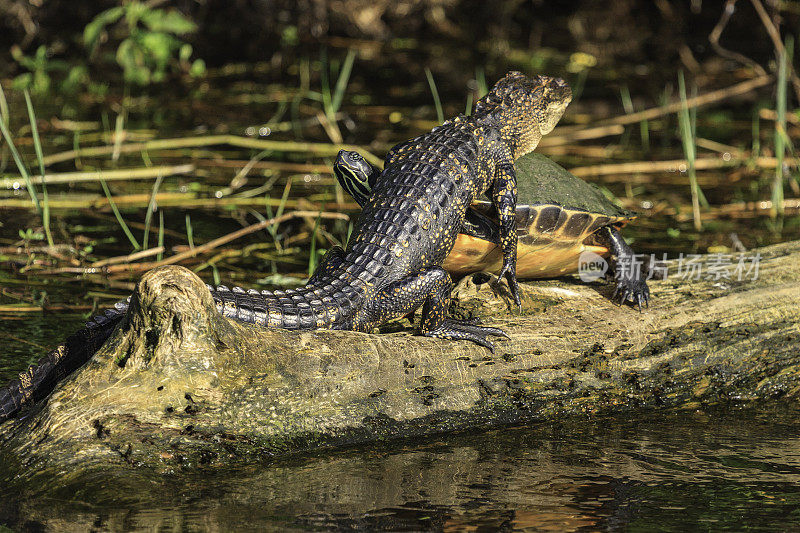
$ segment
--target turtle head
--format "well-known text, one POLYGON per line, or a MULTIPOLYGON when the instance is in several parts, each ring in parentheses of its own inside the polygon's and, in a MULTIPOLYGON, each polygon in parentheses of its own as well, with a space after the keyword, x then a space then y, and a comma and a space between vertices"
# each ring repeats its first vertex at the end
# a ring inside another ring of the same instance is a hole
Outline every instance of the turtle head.
POLYGON ((340 150, 333 168, 335 176, 344 190, 348 193, 363 207, 370 195, 378 175, 378 173, 358 152, 354 151, 340 150))
POLYGON ((545 76, 528 77, 520 72, 512 71, 507 74, 495 84, 491 91, 477 103, 476 114, 490 114, 499 118, 503 138, 514 148, 514 158, 519 157, 533 150, 537 145, 542 136, 552 131, 572 98, 571 89, 562 79, 545 76))

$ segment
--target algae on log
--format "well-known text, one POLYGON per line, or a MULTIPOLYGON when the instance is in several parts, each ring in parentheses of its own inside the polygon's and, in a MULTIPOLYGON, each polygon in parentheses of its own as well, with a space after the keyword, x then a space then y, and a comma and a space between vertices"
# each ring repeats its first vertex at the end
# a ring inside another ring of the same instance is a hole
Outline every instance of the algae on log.
POLYGON ((432 339, 412 335, 410 329, 377 335, 323 330, 296 332, 243 325, 219 316, 204 284, 188 270, 173 266, 156 269, 142 276, 126 317, 94 359, 60 385, 46 402, 19 420, 6 423, 1 430, 3 461, 11 461, 22 471, 76 471, 93 466, 146 466, 166 470, 204 465, 226 464, 317 448, 555 418, 649 408, 687 408, 728 401, 753 401, 783 396, 795 401, 800 393, 800 241, 761 249, 759 279, 746 281, 669 279, 651 282, 652 306, 642 314, 632 308, 612 306, 607 297, 613 287, 602 282, 586 285, 569 279, 523 283, 524 312, 509 314, 488 283, 477 285, 472 277, 458 284, 455 312, 486 317, 485 322, 504 328, 512 339, 496 341, 496 354, 469 342, 432 339))

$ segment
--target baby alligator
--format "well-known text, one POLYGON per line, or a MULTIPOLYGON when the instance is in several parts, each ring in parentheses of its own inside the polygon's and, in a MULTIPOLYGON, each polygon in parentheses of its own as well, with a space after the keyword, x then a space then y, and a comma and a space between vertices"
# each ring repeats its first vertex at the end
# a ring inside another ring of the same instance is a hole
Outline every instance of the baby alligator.
POLYGON ((471 202, 484 192, 489 195, 499 216, 503 266, 499 278, 506 278, 515 303, 520 304, 515 271, 517 237, 515 213, 516 191, 514 160, 534 149, 543 135, 552 130, 571 99, 571 89, 561 80, 543 76, 530 78, 513 71, 500 80, 485 97, 478 101, 473 116, 456 116, 430 132, 392 148, 385 159, 385 166, 358 218, 347 251, 333 246, 305 287, 289 291, 262 292, 220 287, 211 293, 223 315, 245 322, 290 329, 330 328, 369 332, 380 323, 407 315, 422 306, 421 335, 450 339, 467 339, 492 349, 488 335, 505 335, 499 330, 447 318, 447 308, 453 281, 441 265, 454 244, 471 202))
MULTIPOLYGON (((325 328, 369 332, 382 322, 407 315, 422 306, 421 335, 450 339, 467 339, 493 350, 489 335, 505 336, 504 331, 446 317, 452 281, 441 265, 451 249, 472 201, 484 192, 490 196, 499 215, 503 265, 500 278, 505 277, 517 305, 519 300, 515 270, 517 235, 514 216, 516 197, 514 160, 534 149, 543 135, 551 132, 571 99, 571 90, 562 80, 543 76, 530 78, 513 71, 500 80, 485 97, 478 101, 473 116, 456 116, 430 132, 394 147, 386 157, 385 167, 357 221, 347 250, 333 246, 304 288, 275 292, 209 287, 218 309, 223 315, 246 323, 289 329, 325 328)), ((118 309, 94 320, 59 347, 0 392, 0 421, 14 415, 24 404, 49 394, 58 379, 90 358, 121 319, 126 304, 122 303, 118 309)))

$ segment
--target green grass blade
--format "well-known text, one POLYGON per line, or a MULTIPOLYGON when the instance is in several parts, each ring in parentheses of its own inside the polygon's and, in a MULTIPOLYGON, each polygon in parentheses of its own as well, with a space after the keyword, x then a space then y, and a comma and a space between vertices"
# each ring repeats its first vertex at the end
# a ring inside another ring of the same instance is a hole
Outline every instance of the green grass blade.
POLYGON ((163 180, 163 176, 159 175, 156 179, 152 189, 150 198, 149 200, 144 223, 145 227, 143 237, 143 249, 147 249, 149 239, 150 225, 152 214, 156 209, 156 196, 161 184, 163 180))
POLYGON ((479 99, 488 94, 489 89, 486 80, 484 68, 481 66, 476 67, 475 78, 477 83, 478 89, 478 97, 479 99))
POLYGON ((324 111, 330 121, 333 116, 332 103, 332 97, 329 78, 329 65, 326 52, 324 49, 321 53, 321 65, 320 69, 321 87, 321 96, 324 111))
MULTIPOLYGON (((158 247, 163 250, 164 242, 164 222, 163 211, 159 209, 159 224, 158 243, 158 247)), ((157 261, 161 261, 163 258, 163 251, 157 254, 157 261)))
POLYGON ((787 37, 784 53, 778 52, 778 73, 776 97, 776 111, 777 117, 774 136, 776 167, 772 185, 772 206, 770 213, 773 218, 784 213, 784 160, 786 152, 786 145, 785 138, 781 133, 786 131, 787 90, 788 82, 788 70, 787 65, 790 60, 793 46, 793 42, 787 37))
POLYGON ((761 148, 760 135, 760 124, 759 109, 760 108, 756 107, 753 112, 752 124, 751 131, 752 140, 751 153, 751 159, 754 160, 759 157, 761 148))
POLYGON ((687 103, 685 83, 683 72, 680 70, 678 78, 680 98, 682 104, 681 109, 678 113, 679 129, 688 166, 688 173, 692 199, 694 228, 699 232, 702 228, 702 224, 700 216, 700 207, 702 191, 700 190, 697 180, 695 167, 696 153, 694 137, 692 133, 692 127, 690 114, 687 103))
POLYGON ((438 92, 432 73, 429 68, 426 67, 425 70, 426 75, 432 95, 433 95, 434 103, 436 109, 438 121, 440 124, 444 122, 443 110, 438 92))
POLYGON ((193 232, 193 227, 191 223, 190 215, 187 213, 185 216, 185 221, 187 238, 190 249, 194 249, 193 232))
POLYGON ((42 199, 42 216, 44 228, 49 247, 54 245, 50 227, 50 217, 49 200, 46 182, 44 159, 41 143, 39 136, 36 118, 29 92, 25 89, 24 94, 31 128, 33 141, 40 171, 43 196, 42 199))
POLYGON ((124 220, 113 199, 107 184, 106 181, 101 178, 99 181, 108 200, 114 214, 120 226, 135 250, 139 250, 142 248, 131 232, 124 220))
MULTIPOLYGON (((9 127, 10 113, 1 82, 0 84, 0 121, 4 121, 7 128, 9 127)), ((0 152, 0 172, 4 172, 7 166, 8 148, 9 147, 4 143, 0 152)))
POLYGON ((345 93, 357 53, 354 49, 350 49, 345 59, 340 71, 331 101, 331 109, 334 114, 339 110, 345 93))
POLYGON ((16 148, 9 130, 3 118, 5 115, 0 118, 0 131, 9 149, 21 175, 26 183, 26 187, 30 196, 32 202, 37 212, 41 217, 42 211, 38 198, 37 192, 31 180, 30 175, 26 166, 22 160, 20 155, 16 148))
POLYGON ((309 277, 313 274, 315 269, 317 265, 316 248, 317 234, 318 234, 321 217, 319 216, 315 219, 315 224, 312 232, 309 258, 308 267, 308 273, 309 277))

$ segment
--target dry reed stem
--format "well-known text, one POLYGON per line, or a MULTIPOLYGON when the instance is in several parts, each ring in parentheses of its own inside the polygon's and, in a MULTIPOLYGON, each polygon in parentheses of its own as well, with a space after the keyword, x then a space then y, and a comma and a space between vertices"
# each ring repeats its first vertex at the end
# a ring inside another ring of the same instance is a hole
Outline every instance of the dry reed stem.
POLYGON ((609 125, 577 130, 560 134, 546 136, 539 142, 539 147, 546 147, 562 145, 576 141, 593 139, 624 134, 624 127, 620 125, 609 125))
POLYGON ((105 268, 105 272, 139 271, 148 270, 160 266, 174 264, 188 258, 191 258, 249 234, 259 231, 293 218, 316 217, 327 219, 350 220, 348 215, 340 213, 313 211, 293 211, 249 226, 223 236, 191 249, 156 262, 131 264, 113 265, 105 268))
POLYGON ((150 257, 156 255, 165 251, 164 246, 160 246, 122 256, 111 257, 91 264, 89 268, 99 268, 110 265, 122 263, 130 263, 146 257, 150 257))
MULTIPOLYGON (((160 176, 165 176, 189 173, 195 171, 195 165, 191 164, 173 166, 161 166, 81 172, 49 173, 46 177, 46 184, 64 184, 95 181, 102 179, 106 181, 115 181, 145 179, 154 178, 160 176)), ((12 187, 14 183, 20 180, 5 177, 0 183, 0 185, 8 189, 12 187)), ((32 184, 41 184, 43 180, 42 175, 31 176, 32 184)))
MULTIPOLYGON (((156 203, 161 207, 204 208, 223 208, 232 206, 239 207, 262 207, 266 204, 276 207, 282 203, 280 198, 249 197, 199 198, 192 193, 158 193, 155 198, 156 203)), ((92 210, 103 209, 109 206, 108 200, 105 196, 93 195, 72 195, 70 199, 51 199, 48 204, 51 210, 87 209, 92 210)), ((128 209, 144 209, 150 204, 150 194, 132 194, 113 197, 116 206, 128 209)), ((30 209, 30 201, 19 198, 0 199, 0 209, 30 209)), ((326 202, 321 204, 321 208, 325 210, 331 210, 335 209, 349 211, 359 210, 360 206, 354 202, 344 203, 326 202)), ((297 208, 297 200, 288 200, 284 203, 286 208, 297 208)))
MULTIPOLYGON (((686 104, 688 108, 698 107, 718 102, 730 97, 745 94, 766 85, 772 80, 772 76, 763 76, 746 81, 724 88, 686 99, 686 104)), ((612 125, 625 125, 640 122, 644 120, 650 120, 678 112, 682 107, 683 103, 679 100, 670 104, 612 118, 598 121, 596 127, 612 125)), ((555 129, 556 136, 562 136, 583 130, 581 126, 570 126, 555 129)))
MULTIPOLYGON (((580 177, 595 176, 611 174, 649 173, 662 172, 673 172, 683 168, 688 168, 688 161, 684 159, 676 159, 674 160, 652 161, 640 161, 624 163, 605 164, 571 168, 570 172, 580 177)), ((697 158, 694 167, 699 170, 733 167, 741 165, 743 161, 733 158, 727 160, 717 157, 697 158)), ((757 157, 754 162, 757 167, 764 169, 774 169, 777 165, 776 157, 757 157)), ((797 166, 796 162, 788 161, 789 166, 797 166)))
MULTIPOLYGON (((785 56, 786 52, 778 29, 773 23, 760 0, 750 0, 759 16, 760 19, 768 34, 779 57, 785 56)), ((798 99, 800 102, 800 78, 798 78, 794 65, 787 63, 789 76, 791 79, 798 99)))
MULTIPOLYGON (((228 145, 240 148, 249 148, 263 150, 273 150, 283 152, 305 152, 321 155, 333 156, 337 154, 340 149, 351 150, 357 150, 372 164, 382 166, 382 160, 370 152, 365 147, 350 145, 322 143, 265 140, 233 135, 210 135, 212 136, 193 137, 170 139, 161 139, 137 143, 121 144, 118 149, 118 153, 128 153, 163 149, 186 148, 215 145, 228 145)), ((115 154, 115 146, 106 146, 89 147, 57 153, 44 158, 44 164, 48 166, 55 163, 73 160, 79 157, 93 157, 115 154)))

